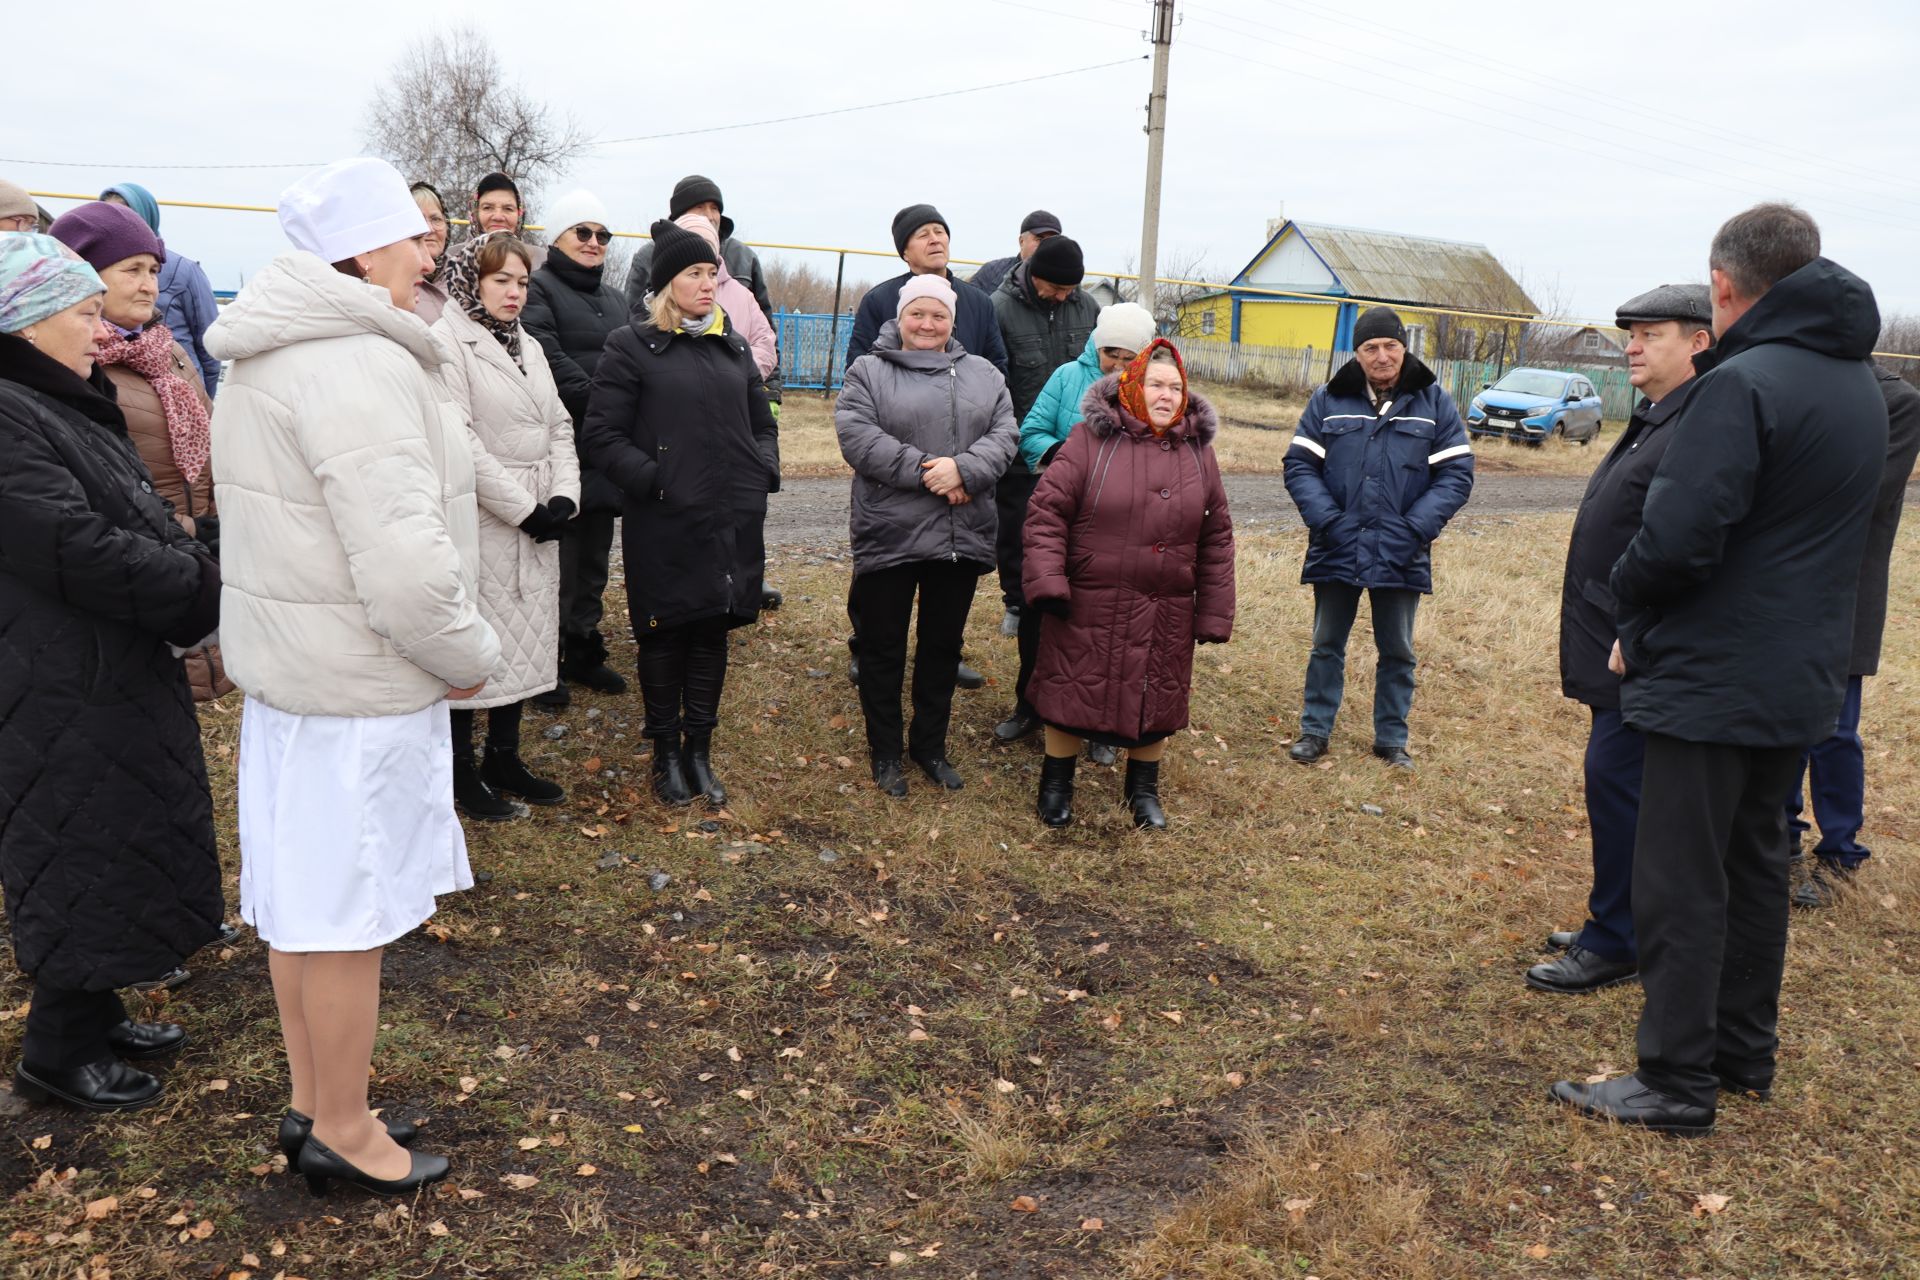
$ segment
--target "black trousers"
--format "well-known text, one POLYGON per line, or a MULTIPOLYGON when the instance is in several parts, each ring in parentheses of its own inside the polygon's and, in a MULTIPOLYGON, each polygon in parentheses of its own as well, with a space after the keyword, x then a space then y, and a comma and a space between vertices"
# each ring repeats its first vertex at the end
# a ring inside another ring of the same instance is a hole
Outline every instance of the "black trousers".
MULTIPOLYGON (((485 713, 488 718, 486 744, 487 750, 504 753, 518 753, 523 703, 512 703, 488 709, 485 713)), ((450 713, 454 759, 470 761, 474 758, 474 732, 478 711, 454 709, 450 713)))
POLYGON ((1023 609, 1019 616, 1017 635, 1018 669, 1016 683, 1017 712, 1030 715, 1035 713, 1026 695, 1039 653, 1043 614, 1038 609, 1023 609))
POLYGON ((683 732, 689 737, 710 737, 717 725, 728 659, 729 618, 724 614, 671 627, 652 628, 639 638, 638 670, 645 713, 645 736, 677 741, 683 732))
POLYGON ((1648 733, 1632 875, 1633 916, 1645 1002, 1638 1033, 1639 1077, 1658 1091, 1696 1105, 1714 1106, 1721 1071, 1751 1085, 1769 1085, 1774 1076, 1779 996, 1788 931, 1789 899, 1788 845, 1785 803, 1797 779, 1802 751, 1698 743, 1648 733))
POLYGON ((997 517, 996 556, 1003 602, 1009 609, 1024 604, 1023 573, 1023 528, 1030 500, 1039 478, 1017 461, 996 483, 995 500, 997 517))
POLYGON ((911 693, 914 712, 906 744, 914 760, 944 758, 965 626, 980 576, 979 565, 927 560, 856 575, 849 590, 848 611, 859 637, 859 693, 866 722, 869 750, 875 758, 899 758, 903 750, 902 687, 905 675, 909 627, 917 596, 919 609, 911 693))
POLYGON ((60 988, 36 982, 24 1030, 21 1057, 27 1066, 62 1072, 113 1057, 106 1033, 128 1017, 124 1006, 115 991, 86 991, 60 988))
MULTIPOLYGON (((581 650, 580 642, 596 636, 604 613, 603 599, 610 575, 610 561, 616 517, 611 511, 581 514, 568 522, 559 541, 560 579, 560 627, 564 652, 569 648, 581 650)), ((604 661, 605 651, 603 642, 593 661, 604 661)))
POLYGON ((1585 801, 1592 835, 1593 882, 1589 897, 1587 919, 1578 937, 1578 944, 1611 961, 1633 961, 1636 957, 1631 891, 1645 751, 1644 735, 1626 726, 1620 710, 1592 707, 1592 727, 1584 758, 1585 801))

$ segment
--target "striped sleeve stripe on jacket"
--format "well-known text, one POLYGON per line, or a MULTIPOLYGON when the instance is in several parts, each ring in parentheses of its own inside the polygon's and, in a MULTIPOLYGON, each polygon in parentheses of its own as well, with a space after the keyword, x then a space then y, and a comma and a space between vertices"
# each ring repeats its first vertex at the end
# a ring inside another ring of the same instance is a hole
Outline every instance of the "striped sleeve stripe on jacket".
POLYGON ((1429 467, 1459 456, 1469 455, 1473 452, 1469 445, 1462 444, 1440 450, 1428 456, 1427 461, 1429 467))
POLYGON ((1300 434, 1295 434, 1292 443, 1292 447, 1302 447, 1323 460, 1326 458, 1326 450, 1321 444, 1300 434))

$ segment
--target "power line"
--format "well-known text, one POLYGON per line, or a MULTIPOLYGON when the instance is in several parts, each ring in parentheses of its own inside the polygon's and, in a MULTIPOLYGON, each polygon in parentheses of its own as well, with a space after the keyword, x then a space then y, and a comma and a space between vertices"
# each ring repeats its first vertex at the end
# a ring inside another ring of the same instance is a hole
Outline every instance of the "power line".
MULTIPOLYGON (((596 147, 698 135, 795 122, 973 94, 1076 75, 1144 61, 1150 55, 1140 54, 1120 59, 1026 77, 884 101, 724 125, 619 138, 591 140, 589 146, 596 147)), ((314 169, 331 162, 215 164, 81 162, 0 157, 0 163, 32 166, 110 170, 241 170, 314 169)))

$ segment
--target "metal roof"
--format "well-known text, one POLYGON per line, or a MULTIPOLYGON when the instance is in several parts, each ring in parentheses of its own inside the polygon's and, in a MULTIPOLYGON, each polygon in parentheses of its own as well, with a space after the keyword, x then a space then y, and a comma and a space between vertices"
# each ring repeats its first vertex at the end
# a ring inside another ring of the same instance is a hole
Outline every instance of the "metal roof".
POLYGON ((1352 296, 1395 302, 1530 316, 1538 310, 1520 286, 1484 245, 1325 224, 1294 222, 1290 224, 1305 238, 1352 296))

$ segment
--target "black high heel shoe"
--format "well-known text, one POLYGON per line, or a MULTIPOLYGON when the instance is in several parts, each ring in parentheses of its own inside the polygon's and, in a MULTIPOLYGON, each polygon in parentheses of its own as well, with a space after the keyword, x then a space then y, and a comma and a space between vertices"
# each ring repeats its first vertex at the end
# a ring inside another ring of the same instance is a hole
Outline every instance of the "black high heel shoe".
POLYGON ((316 1196, 325 1194, 331 1181, 337 1180, 360 1188, 373 1194, 387 1196, 412 1194, 422 1187, 445 1179, 451 1170, 447 1157, 410 1150, 411 1166, 408 1174, 399 1179, 387 1180, 372 1177, 357 1168, 309 1134, 298 1156, 298 1170, 306 1178, 309 1188, 316 1196))
MULTIPOLYGON (((290 1169, 296 1167, 300 1151, 311 1135, 313 1119, 289 1108, 284 1116, 279 1129, 278 1144, 288 1161, 290 1169)), ((398 1146, 407 1147, 418 1137, 419 1127, 411 1121, 381 1119, 388 1135, 398 1146)))

